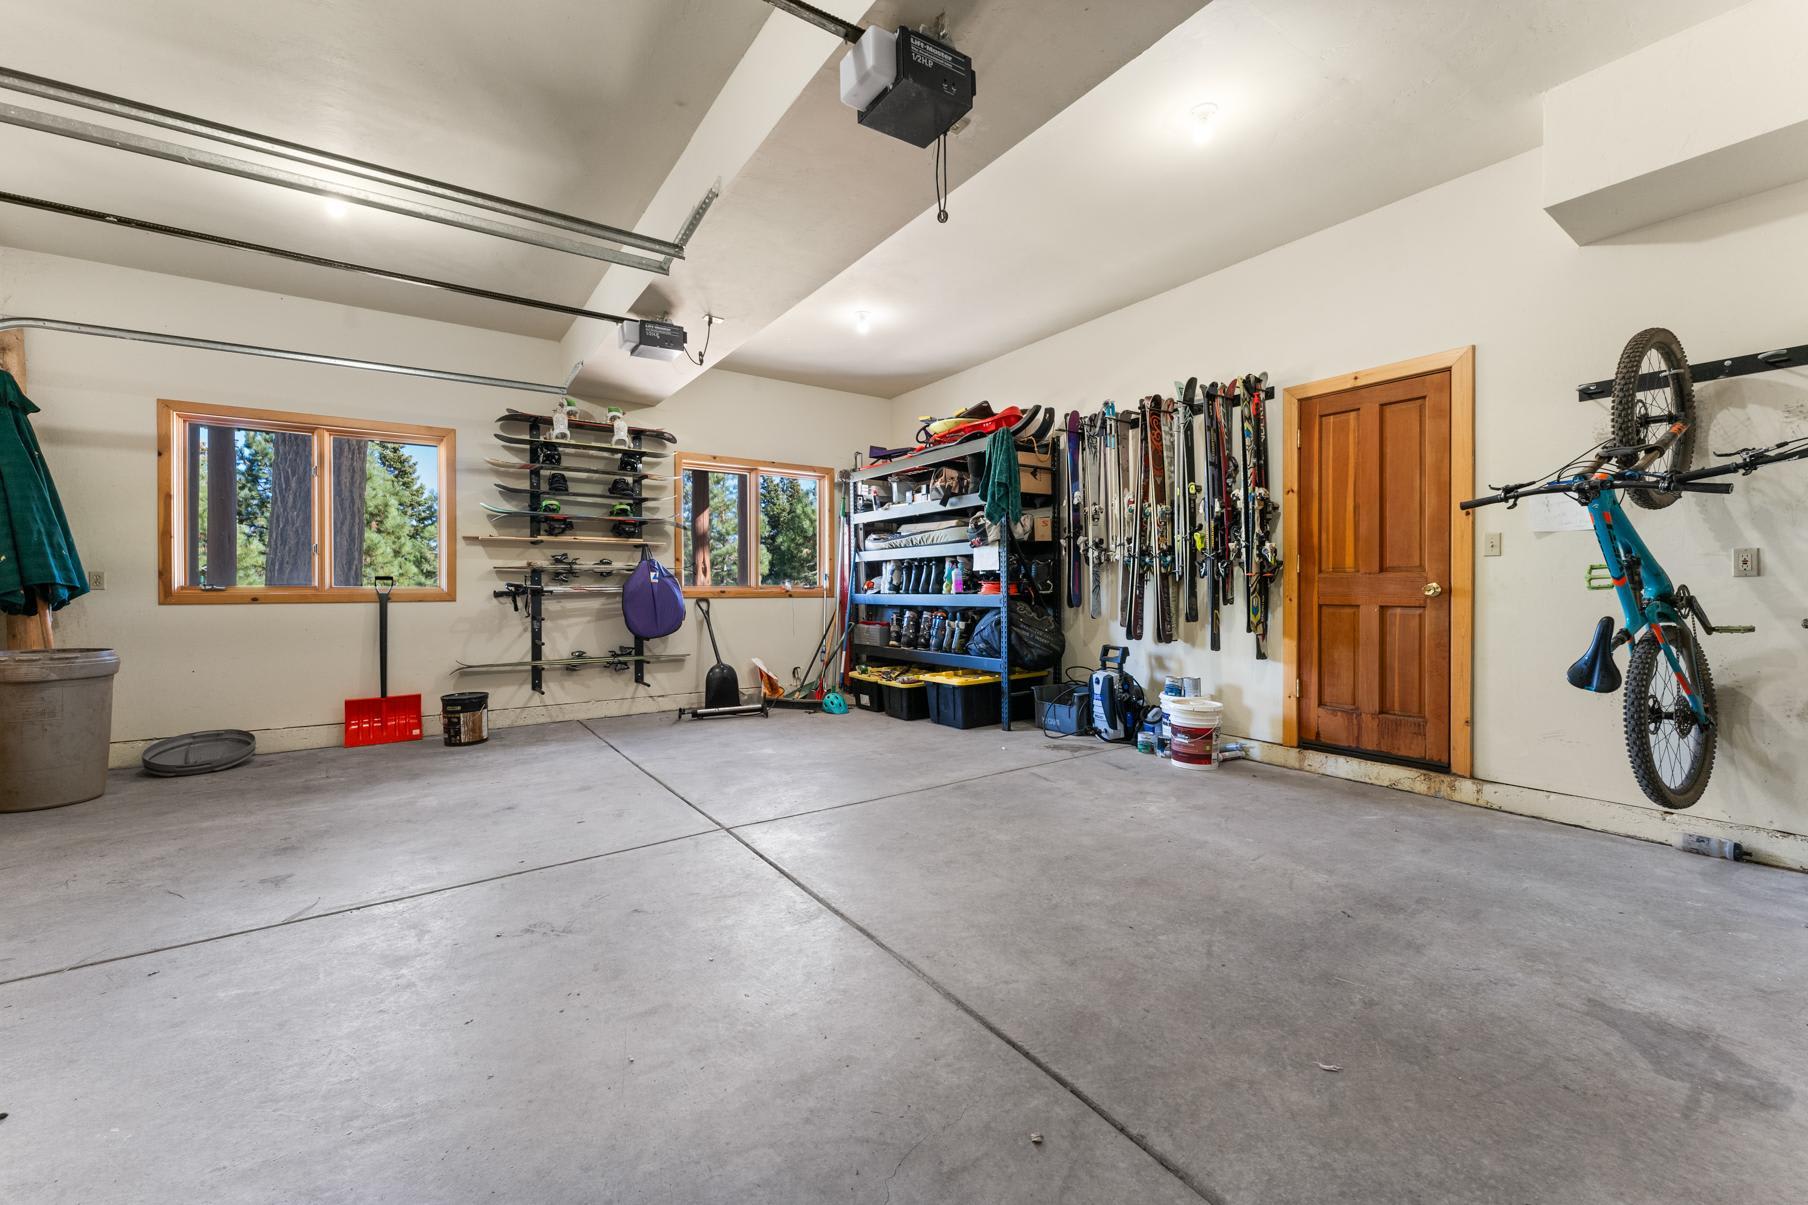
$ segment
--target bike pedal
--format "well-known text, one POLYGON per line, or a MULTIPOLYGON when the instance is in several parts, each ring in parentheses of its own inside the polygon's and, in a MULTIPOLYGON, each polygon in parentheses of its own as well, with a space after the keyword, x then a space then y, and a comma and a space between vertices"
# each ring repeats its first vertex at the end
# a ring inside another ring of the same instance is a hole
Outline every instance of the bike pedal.
POLYGON ((1716 625, 1709 630, 1715 635, 1726 634, 1752 634, 1757 630, 1755 625, 1716 625))
POLYGON ((1592 591, 1613 589, 1615 585, 1606 565, 1602 563, 1593 563, 1588 566, 1585 575, 1585 588, 1592 591))

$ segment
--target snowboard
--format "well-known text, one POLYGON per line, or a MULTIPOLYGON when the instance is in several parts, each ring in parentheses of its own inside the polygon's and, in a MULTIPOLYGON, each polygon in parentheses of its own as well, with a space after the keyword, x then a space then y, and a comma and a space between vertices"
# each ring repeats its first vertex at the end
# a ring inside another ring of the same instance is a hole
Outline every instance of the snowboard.
MULTIPOLYGON (((536 421, 550 425, 553 420, 550 415, 536 415, 510 408, 496 422, 507 422, 531 423, 536 421)), ((652 438, 675 444, 678 438, 667 430, 638 426, 630 424, 628 428, 631 434, 644 438, 652 438)), ((571 416, 567 423, 572 429, 613 431, 613 423, 605 420, 583 419, 571 416)))
POLYGON ((524 472, 538 470, 548 472, 557 472, 569 475, 580 475, 641 480, 671 480, 671 476, 658 476, 640 471, 622 470, 513 461, 486 458, 487 465, 500 470, 524 472))
POLYGON ((672 456, 671 451, 639 448, 620 448, 607 444, 597 444, 572 440, 557 441, 494 433, 494 438, 503 444, 514 447, 547 447, 564 451, 601 455, 632 456, 644 458, 663 458, 672 456))
POLYGON ((483 509, 493 515, 505 517, 527 517, 559 522, 618 524, 668 525, 675 521, 671 518, 657 517, 580 514, 561 512, 538 511, 500 507, 490 503, 482 503, 483 509))

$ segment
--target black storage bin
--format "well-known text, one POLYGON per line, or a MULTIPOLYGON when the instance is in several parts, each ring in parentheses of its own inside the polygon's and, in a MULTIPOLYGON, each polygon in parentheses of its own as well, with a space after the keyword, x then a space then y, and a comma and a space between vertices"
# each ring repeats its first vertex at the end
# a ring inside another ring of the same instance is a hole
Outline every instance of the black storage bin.
MULTIPOLYGON (((964 683, 956 681, 961 675, 931 675, 924 679, 928 697, 929 718, 941 725, 959 729, 968 729, 999 724, 999 680, 997 675, 986 675, 978 681, 964 683)), ((1042 677, 1041 671, 1013 672, 1011 717, 1013 722, 1030 719, 1034 711, 1034 699, 1028 679, 1042 677)))
POLYGON ((907 720, 918 720, 929 718, 928 688, 921 682, 904 683, 885 683, 882 688, 884 699, 883 705, 885 713, 896 719, 907 720))
POLYGON ((875 681, 865 679, 850 673, 846 678, 846 686, 845 693, 850 696, 855 706, 866 711, 881 712, 885 710, 882 684, 875 681))

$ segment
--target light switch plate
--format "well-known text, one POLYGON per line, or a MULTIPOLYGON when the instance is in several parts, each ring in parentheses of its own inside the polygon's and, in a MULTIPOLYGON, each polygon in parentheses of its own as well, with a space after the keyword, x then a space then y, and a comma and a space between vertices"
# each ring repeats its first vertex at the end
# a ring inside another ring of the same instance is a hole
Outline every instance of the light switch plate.
POLYGON ((1733 576, 1737 578, 1742 577, 1756 577, 1761 575, 1760 549, 1756 548, 1734 548, 1733 553, 1733 576))
POLYGON ((1502 555, 1502 533, 1496 532, 1485 533, 1484 542, 1484 556, 1495 557, 1502 555))

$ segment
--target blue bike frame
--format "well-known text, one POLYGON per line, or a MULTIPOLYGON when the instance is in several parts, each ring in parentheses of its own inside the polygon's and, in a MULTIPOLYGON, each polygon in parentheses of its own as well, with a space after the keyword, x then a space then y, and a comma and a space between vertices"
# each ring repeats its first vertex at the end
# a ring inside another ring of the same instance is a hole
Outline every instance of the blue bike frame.
POLYGON ((1597 539, 1625 617, 1625 629, 1634 643, 1649 629, 1657 640, 1682 691, 1698 721, 1706 727, 1715 723, 1698 697, 1692 683, 1693 665, 1686 666, 1677 648, 1662 635, 1665 624, 1680 628, 1686 622, 1670 601, 1674 595, 1674 585, 1640 537, 1630 519, 1620 505, 1617 490, 1602 489, 1587 504, 1597 539), (1642 590, 1635 594, 1629 582, 1626 563, 1629 558, 1637 562, 1642 590))

